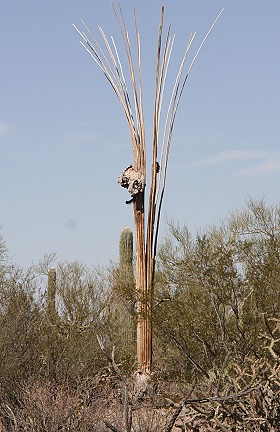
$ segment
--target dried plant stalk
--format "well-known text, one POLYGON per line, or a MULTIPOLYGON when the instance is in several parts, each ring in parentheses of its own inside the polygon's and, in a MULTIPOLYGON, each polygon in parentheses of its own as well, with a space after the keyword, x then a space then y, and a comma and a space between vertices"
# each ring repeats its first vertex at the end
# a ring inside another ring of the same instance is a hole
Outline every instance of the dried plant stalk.
MULTIPOLYGON (((132 197, 134 204, 134 221, 136 252, 136 286, 138 318, 137 337, 137 350, 139 373, 149 373, 151 369, 152 357, 152 298, 157 244, 163 198, 165 192, 166 178, 171 141, 176 114, 187 79, 195 61, 203 45, 223 11, 222 10, 210 28, 194 56, 186 73, 184 73, 186 59, 196 33, 191 33, 186 49, 184 53, 174 85, 164 122, 162 143, 159 142, 162 108, 165 86, 174 40, 170 35, 170 26, 164 39, 163 35, 164 13, 164 6, 162 6, 158 37, 156 61, 153 127, 151 174, 147 218, 147 231, 145 227, 145 190, 141 190, 132 197)), ((113 37, 111 37, 111 45, 101 27, 98 27, 108 54, 105 54, 97 41, 83 21, 86 32, 79 30, 74 26, 82 38, 82 44, 92 57, 107 78, 122 106, 128 125, 131 137, 134 162, 134 170, 141 178, 146 179, 146 144, 142 89, 140 37, 134 11, 135 45, 136 54, 134 59, 132 46, 120 4, 118 2, 118 8, 112 5, 121 33, 126 55, 134 102, 132 106, 119 54, 113 37), (134 60, 138 63, 134 68, 134 60)))

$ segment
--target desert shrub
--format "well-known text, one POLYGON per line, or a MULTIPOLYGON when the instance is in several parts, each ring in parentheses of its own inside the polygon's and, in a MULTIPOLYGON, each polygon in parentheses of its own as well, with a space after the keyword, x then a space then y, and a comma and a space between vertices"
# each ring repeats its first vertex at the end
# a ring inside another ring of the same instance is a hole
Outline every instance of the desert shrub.
POLYGON ((193 238, 186 227, 181 227, 171 224, 170 235, 163 244, 159 252, 157 281, 155 287, 154 326, 157 339, 155 357, 159 364, 162 353, 167 352, 165 369, 168 375, 168 358, 172 363, 170 370, 184 377, 184 371, 182 367, 176 368, 176 363, 185 363, 185 371, 196 371, 204 377, 221 368, 229 352, 232 361, 241 365, 246 357, 253 356, 256 360, 265 356, 260 336, 265 330, 265 318, 279 318, 280 312, 279 305, 280 293, 279 288, 280 266, 280 209, 276 206, 267 206, 263 201, 257 202, 249 201, 246 209, 232 214, 221 225, 211 227, 193 238))
POLYGON ((34 299, 34 291, 35 287, 33 281, 28 279, 22 280, 19 276, 7 271, 5 276, 2 280, 0 294, 0 325, 1 329, 0 338, 0 375, 10 379, 15 378, 22 378, 37 373, 40 362, 40 351, 42 320, 42 316, 40 308, 34 299))

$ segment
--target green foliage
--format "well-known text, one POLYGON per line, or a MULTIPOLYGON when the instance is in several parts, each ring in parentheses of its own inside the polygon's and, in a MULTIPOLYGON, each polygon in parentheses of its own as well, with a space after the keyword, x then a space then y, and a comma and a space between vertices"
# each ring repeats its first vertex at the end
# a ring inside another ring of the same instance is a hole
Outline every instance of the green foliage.
MULTIPOLYGON (((264 317, 280 318, 279 304, 280 296, 279 284, 280 272, 280 209, 276 206, 269 207, 263 201, 255 202, 250 200, 244 210, 232 214, 218 227, 214 226, 192 238, 186 227, 170 225, 170 235, 162 246, 159 252, 158 268, 157 297, 161 296, 160 291, 169 292, 169 299, 155 305, 155 325, 159 346, 164 340, 164 346, 172 344, 177 351, 176 362, 185 363, 185 371, 195 371, 207 377, 214 370, 220 370, 229 352, 232 362, 242 363, 248 354, 257 358, 264 355, 261 337, 265 326, 264 317)), ((181 366, 176 369, 173 354, 171 359, 173 366, 172 370, 174 374, 183 373, 181 366)))
POLYGON ((6 267, 4 277, 2 278, 0 290, 0 326, 1 330, 0 335, 0 376, 22 378, 37 371, 40 356, 37 348, 41 337, 39 333, 40 327, 40 309, 34 300, 34 294, 35 286, 29 274, 23 276, 22 272, 18 269, 13 267, 6 267))
MULTIPOLYGON (((57 268, 56 290, 57 292, 57 321, 51 325, 51 331, 48 331, 47 335, 49 339, 47 346, 52 345, 50 363, 56 378, 64 380, 70 379, 76 381, 89 374, 95 373, 105 365, 104 359, 100 355, 96 334, 104 330, 104 313, 110 292, 110 287, 102 270, 98 268, 91 271, 85 266, 78 262, 72 263, 58 263, 57 268)), ((49 352, 47 351, 45 356, 49 357, 49 352)))
MULTIPOLYGON (((103 316, 109 293, 109 287, 102 272, 97 269, 91 272, 85 267, 75 262, 70 264, 62 263, 58 264, 56 288, 57 300, 57 310, 50 317, 50 299, 48 295, 45 303, 44 296, 40 296, 40 287, 43 280, 41 274, 35 273, 44 266, 35 266, 26 272, 11 265, 6 265, 1 282, 0 297, 0 378, 13 379, 28 379, 31 375, 35 379, 41 381, 54 379, 58 382, 75 382, 90 373, 95 373, 105 366, 105 359, 101 357, 95 333, 103 330, 104 324, 103 316)), ((51 312, 53 312, 54 300, 52 296, 51 301, 51 312)), ((50 285, 46 291, 50 294, 50 285)))
MULTIPOLYGON (((169 235, 162 244, 158 254, 153 306, 154 372, 151 379, 160 382, 164 400, 179 402, 187 391, 194 391, 194 398, 213 395, 226 397, 252 387, 261 388, 260 395, 244 394, 242 405, 236 400, 229 405, 210 400, 204 412, 204 424, 213 430, 223 417, 223 425, 240 424, 254 418, 263 418, 267 425, 277 425, 280 409, 280 358, 279 334, 280 310, 280 206, 267 206, 263 200, 257 202, 250 200, 244 209, 232 213, 218 226, 213 226, 193 237, 185 226, 181 227, 171 223, 169 235)), ((98 430, 95 404, 105 409, 104 401, 116 397, 119 378, 101 350, 97 340, 98 335, 124 375, 130 376, 135 369, 136 346, 135 339, 135 291, 133 271, 133 238, 130 230, 124 230, 120 239, 120 264, 105 269, 99 268, 90 269, 78 262, 56 264, 56 279, 46 279, 55 255, 45 256, 43 261, 25 271, 8 263, 5 243, 0 236, 0 257, 1 261, 0 286, 0 396, 3 401, 0 410, 7 422, 6 430, 12 430, 13 418, 7 405, 17 413, 16 421, 28 430, 42 430, 44 423, 51 429, 67 420, 69 426, 79 429, 83 415, 89 427, 98 430), (56 421, 52 416, 52 404, 57 404, 56 421), (23 414, 20 403, 28 410, 28 415, 23 414)), ((184 422, 195 428, 199 423, 195 409, 191 406, 184 422)))

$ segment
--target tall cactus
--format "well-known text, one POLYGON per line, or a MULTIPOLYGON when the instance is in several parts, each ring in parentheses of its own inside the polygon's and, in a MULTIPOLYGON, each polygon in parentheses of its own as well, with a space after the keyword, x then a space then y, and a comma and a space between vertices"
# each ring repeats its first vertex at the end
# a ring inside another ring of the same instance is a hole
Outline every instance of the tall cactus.
POLYGON ((55 295, 56 297, 56 271, 54 267, 51 267, 48 273, 48 279, 47 300, 47 313, 49 318, 51 322, 53 322, 56 316, 55 295))
POLYGON ((55 268, 51 267, 48 272, 47 300, 47 315, 48 319, 47 324, 47 335, 46 356, 46 360, 47 372, 50 379, 55 379, 56 375, 57 352, 57 329, 54 327, 57 322, 58 315, 56 309, 56 304, 55 300, 56 294, 56 272, 55 268))
POLYGON ((129 227, 125 227, 122 231, 120 236, 119 249, 120 271, 120 276, 125 284, 130 284, 134 282, 133 261, 133 233, 129 227))
POLYGON ((129 227, 125 227, 122 231, 120 236, 119 247, 119 280, 122 293, 124 297, 127 309, 129 313, 128 318, 128 328, 126 332, 126 342, 130 343, 134 341, 136 337, 135 319, 135 286, 133 264, 133 233, 129 227))

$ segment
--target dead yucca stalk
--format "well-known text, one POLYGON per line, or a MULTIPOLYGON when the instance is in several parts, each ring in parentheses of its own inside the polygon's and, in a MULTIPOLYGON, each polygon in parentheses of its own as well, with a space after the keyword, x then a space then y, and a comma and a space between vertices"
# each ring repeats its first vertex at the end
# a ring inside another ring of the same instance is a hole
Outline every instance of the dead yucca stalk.
POLYGON ((119 100, 125 115, 131 136, 134 161, 134 166, 128 166, 118 178, 118 182, 130 192, 131 198, 127 203, 134 202, 134 220, 136 251, 136 290, 138 302, 137 349, 139 372, 144 373, 150 372, 152 357, 152 296, 158 235, 162 205, 165 190, 168 161, 174 123, 180 101, 187 79, 195 61, 206 39, 223 11, 219 14, 206 35, 194 56, 187 71, 185 71, 185 62, 196 33, 191 33, 178 72, 171 95, 163 124, 162 139, 159 138, 160 134, 161 116, 164 92, 168 69, 174 41, 174 36, 170 37, 170 25, 165 37, 163 37, 164 6, 162 7, 157 46, 154 105, 153 134, 151 153, 152 158, 147 221, 147 231, 145 227, 145 207, 146 165, 146 146, 142 88, 140 41, 135 12, 134 13, 135 42, 137 66, 135 68, 132 47, 120 4, 117 9, 112 5, 121 32, 127 60, 133 95, 133 107, 129 94, 121 60, 113 36, 110 43, 101 27, 99 28, 106 50, 106 55, 97 40, 83 21, 86 31, 81 31, 74 26, 83 39, 82 44, 103 72, 111 85, 119 100))

